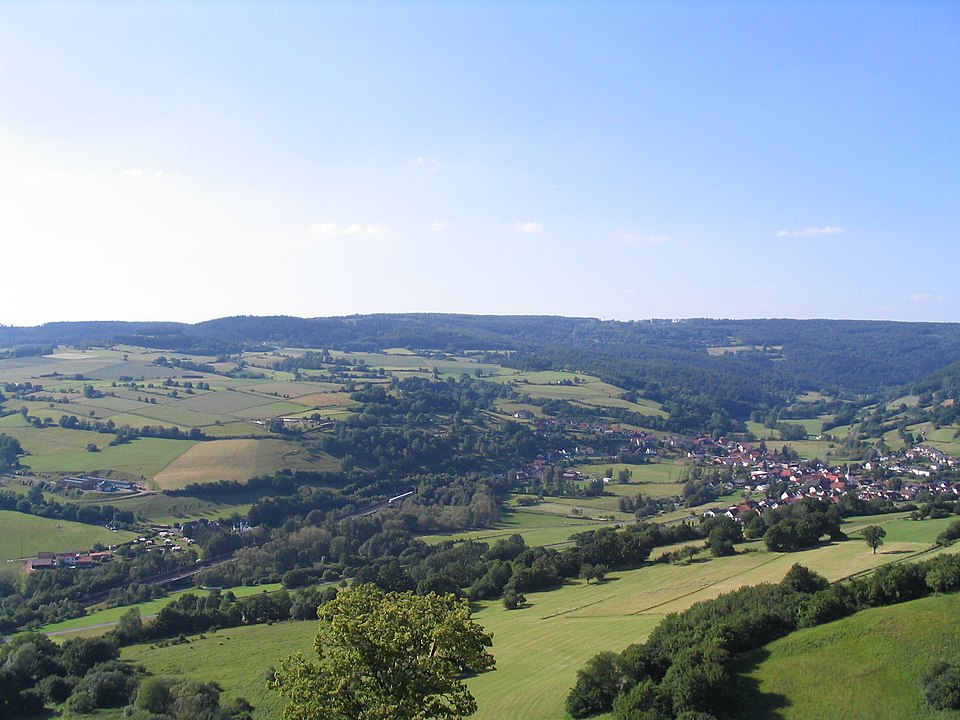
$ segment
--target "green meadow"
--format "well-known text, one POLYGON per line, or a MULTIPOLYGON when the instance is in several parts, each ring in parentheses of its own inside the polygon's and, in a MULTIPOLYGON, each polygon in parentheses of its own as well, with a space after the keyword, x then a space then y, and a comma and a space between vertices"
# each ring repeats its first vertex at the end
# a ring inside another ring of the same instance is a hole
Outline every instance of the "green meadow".
MULTIPOLYGON (((108 446, 111 435, 72 430, 50 429, 39 432, 59 433, 70 442, 60 444, 54 452, 49 444, 45 446, 46 452, 33 452, 21 461, 24 466, 37 473, 106 473, 113 471, 134 479, 144 478, 149 479, 194 445, 196 441, 152 438, 141 438, 116 446, 108 446), (97 444, 99 452, 87 452, 86 443, 97 444), (84 447, 74 447, 81 442, 84 447)), ((23 445, 26 450, 34 443, 30 437, 23 445)))
POLYGON ((133 495, 114 495, 106 496, 101 493, 86 493, 75 502, 79 504, 110 504, 120 509, 134 512, 136 516, 142 519, 149 519, 151 523, 171 525, 201 518, 214 519, 248 512, 254 501, 260 497, 260 493, 252 490, 238 494, 232 494, 221 500, 214 498, 200 498, 152 493, 133 495))
POLYGON ((63 552, 89 550, 97 543, 106 546, 128 542, 138 537, 135 533, 120 531, 114 532, 105 527, 74 522, 49 519, 14 511, 0 510, 0 561, 8 561, 23 557, 32 557, 42 551, 63 552))
POLYGON ((839 621, 793 633, 748 656, 742 665, 747 678, 738 687, 739 717, 746 719, 813 720, 821 718, 844 718, 848 720, 883 720, 956 718, 957 711, 935 711, 924 702, 919 681, 937 660, 960 662, 960 594, 950 594, 921 599, 889 607, 870 609, 839 621))
POLYGON ((571 535, 581 532, 615 524, 610 521, 600 521, 592 520, 587 517, 572 517, 567 507, 567 513, 546 511, 539 506, 528 508, 512 508, 505 511, 499 523, 492 528, 466 531, 454 533, 444 533, 422 536, 423 541, 432 543, 444 541, 459 542, 469 540, 476 540, 492 544, 513 534, 521 534, 528 546, 551 546, 568 542, 571 535))

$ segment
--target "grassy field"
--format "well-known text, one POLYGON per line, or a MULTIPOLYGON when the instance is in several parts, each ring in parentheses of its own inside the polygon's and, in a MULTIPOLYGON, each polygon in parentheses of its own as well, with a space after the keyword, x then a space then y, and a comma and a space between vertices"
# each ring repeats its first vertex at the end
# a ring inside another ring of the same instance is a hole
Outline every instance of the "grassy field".
MULTIPOLYGON (((607 582, 587 585, 576 580, 555 591, 528 594, 528 606, 518 611, 507 611, 498 603, 481 603, 475 617, 494 637, 495 671, 470 679, 469 684, 480 705, 476 720, 556 720, 564 717, 563 701, 581 665, 599 650, 618 650, 645 637, 666 613, 682 610, 697 602, 745 585, 779 581, 793 563, 802 563, 834 580, 890 562, 898 562, 926 551, 940 528, 938 521, 915 522, 900 516, 887 521, 888 543, 875 556, 861 540, 833 543, 806 551, 781 554, 767 552, 760 543, 750 543, 734 558, 702 559, 685 566, 655 564, 636 570, 611 574, 607 582)), ((315 622, 288 623, 221 631, 186 645, 152 649, 144 645, 125 649, 122 657, 145 664, 152 672, 185 675, 220 681, 229 696, 244 695, 257 706, 256 718, 277 718, 280 705, 261 680, 267 668, 298 649, 310 656, 315 622)), ((862 517, 844 528, 851 532, 869 522, 862 517)), ((538 520, 525 512, 515 527, 538 520)), ((841 717, 831 714, 807 717, 841 717)))
POLYGON ((936 711, 926 705, 921 694, 920 679, 934 662, 941 659, 957 662, 960 643, 960 594, 926 598, 894 606, 867 610, 840 621, 794 633, 773 643, 747 658, 742 668, 748 673, 738 692, 740 717, 747 719, 808 720, 823 718, 844 718, 848 720, 883 720, 957 718, 957 711, 936 711))
POLYGON ((54 520, 12 511, 0 510, 0 562, 23 557, 32 557, 41 551, 67 552, 74 550, 89 550, 97 543, 107 546, 127 542, 136 538, 136 534, 123 531, 114 532, 104 527, 74 522, 54 520))
POLYGON ((201 518, 214 519, 248 512, 252 504, 261 494, 256 491, 249 491, 239 494, 227 496, 220 500, 213 498, 202 499, 186 496, 171 496, 160 493, 150 493, 132 496, 112 495, 108 498, 100 493, 85 493, 76 504, 102 504, 106 502, 121 509, 133 512, 140 518, 159 524, 173 524, 201 518))
POLYGON ((631 402, 620 398, 624 391, 620 388, 606 383, 595 377, 578 373, 558 371, 534 371, 532 372, 519 372, 509 375, 501 373, 499 377, 490 378, 495 382, 510 383, 518 393, 529 395, 532 398, 565 400, 593 407, 610 407, 625 408, 641 414, 666 417, 666 413, 658 403, 643 399, 637 402, 631 402))
POLYGON ((567 513, 545 511, 540 505, 529 508, 515 508, 504 513, 501 521, 493 528, 422 536, 425 542, 478 540, 492 544, 513 534, 521 534, 529 546, 545 546, 561 544, 567 542, 572 534, 615 524, 614 522, 592 520, 587 517, 569 517, 570 506, 566 508, 567 513))
MULTIPOLYGON (((196 441, 142 438, 117 446, 107 445, 112 436, 90 432, 62 430, 58 429, 41 430, 41 434, 52 433, 62 433, 70 441, 52 452, 48 444, 46 453, 37 453, 31 450, 32 454, 20 462, 37 473, 89 473, 101 471, 107 475, 109 470, 134 479, 149 479, 194 445, 196 441), (86 452, 86 443, 95 443, 100 448, 99 452, 86 452), (73 447, 79 443, 83 443, 83 447, 73 447)), ((30 440, 22 445, 27 448, 30 440)))
MULTIPOLYGON (((135 605, 95 610, 84 616, 40 627, 36 631, 44 633, 56 633, 59 642, 79 634, 86 636, 97 636, 106 633, 112 627, 101 627, 86 631, 90 626, 116 623, 120 617, 135 606, 145 619, 156 614, 165 606, 187 594, 206 595, 210 592, 197 588, 191 588, 174 592, 164 597, 135 605)), ((225 588, 222 593, 231 592, 237 597, 246 597, 264 592, 271 592, 281 589, 282 584, 277 583, 254 586, 240 586, 233 588, 225 588)))

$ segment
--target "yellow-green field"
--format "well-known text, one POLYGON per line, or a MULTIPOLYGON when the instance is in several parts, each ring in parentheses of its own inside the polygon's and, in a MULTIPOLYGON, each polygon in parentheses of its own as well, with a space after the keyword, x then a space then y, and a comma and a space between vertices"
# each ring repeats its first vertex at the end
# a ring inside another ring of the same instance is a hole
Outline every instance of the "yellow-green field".
POLYGON ((257 452, 258 440, 250 439, 234 439, 197 443, 154 476, 154 482, 160 489, 178 489, 192 483, 216 482, 223 480, 247 481, 254 473, 257 452))

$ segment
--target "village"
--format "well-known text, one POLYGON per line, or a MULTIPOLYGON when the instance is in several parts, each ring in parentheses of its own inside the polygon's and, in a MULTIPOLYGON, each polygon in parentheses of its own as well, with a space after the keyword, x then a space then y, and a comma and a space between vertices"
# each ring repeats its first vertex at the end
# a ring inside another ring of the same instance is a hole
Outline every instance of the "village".
MULTIPOLYGON (((597 442, 580 444, 572 449, 548 449, 517 477, 520 482, 543 478, 545 468, 555 463, 562 465, 590 461, 599 462, 599 467, 620 457, 649 462, 669 456, 686 468, 699 468, 698 476, 712 479, 715 494, 722 497, 741 491, 745 499, 740 503, 724 507, 711 507, 700 512, 704 518, 724 515, 740 521, 746 514, 795 503, 808 498, 835 504, 850 494, 865 501, 878 500, 894 503, 926 502, 940 496, 960 497, 960 459, 931 446, 921 444, 868 461, 828 466, 821 461, 801 461, 786 444, 781 450, 769 450, 765 444, 705 436, 694 438, 672 435, 660 437, 642 430, 632 430, 620 426, 570 420, 539 419, 535 422, 541 432, 561 427, 597 437, 597 442), (617 450, 605 456, 597 452, 600 446, 617 450)), ((613 477, 598 477, 568 468, 562 472, 563 480, 571 482, 597 481, 616 482, 613 477)), ((677 507, 682 505, 678 496, 677 507)))

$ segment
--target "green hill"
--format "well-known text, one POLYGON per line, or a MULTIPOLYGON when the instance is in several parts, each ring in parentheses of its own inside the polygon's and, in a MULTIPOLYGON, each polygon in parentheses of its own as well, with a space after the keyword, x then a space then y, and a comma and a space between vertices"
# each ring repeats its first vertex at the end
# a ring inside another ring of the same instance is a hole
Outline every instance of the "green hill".
POLYGON ((825 718, 884 720, 955 718, 960 715, 958 711, 935 711, 924 703, 919 680, 937 660, 957 661, 960 657, 960 594, 926 598, 898 605, 867 610, 846 619, 794 633, 748 656, 738 688, 739 718, 761 720, 819 720, 825 718))

